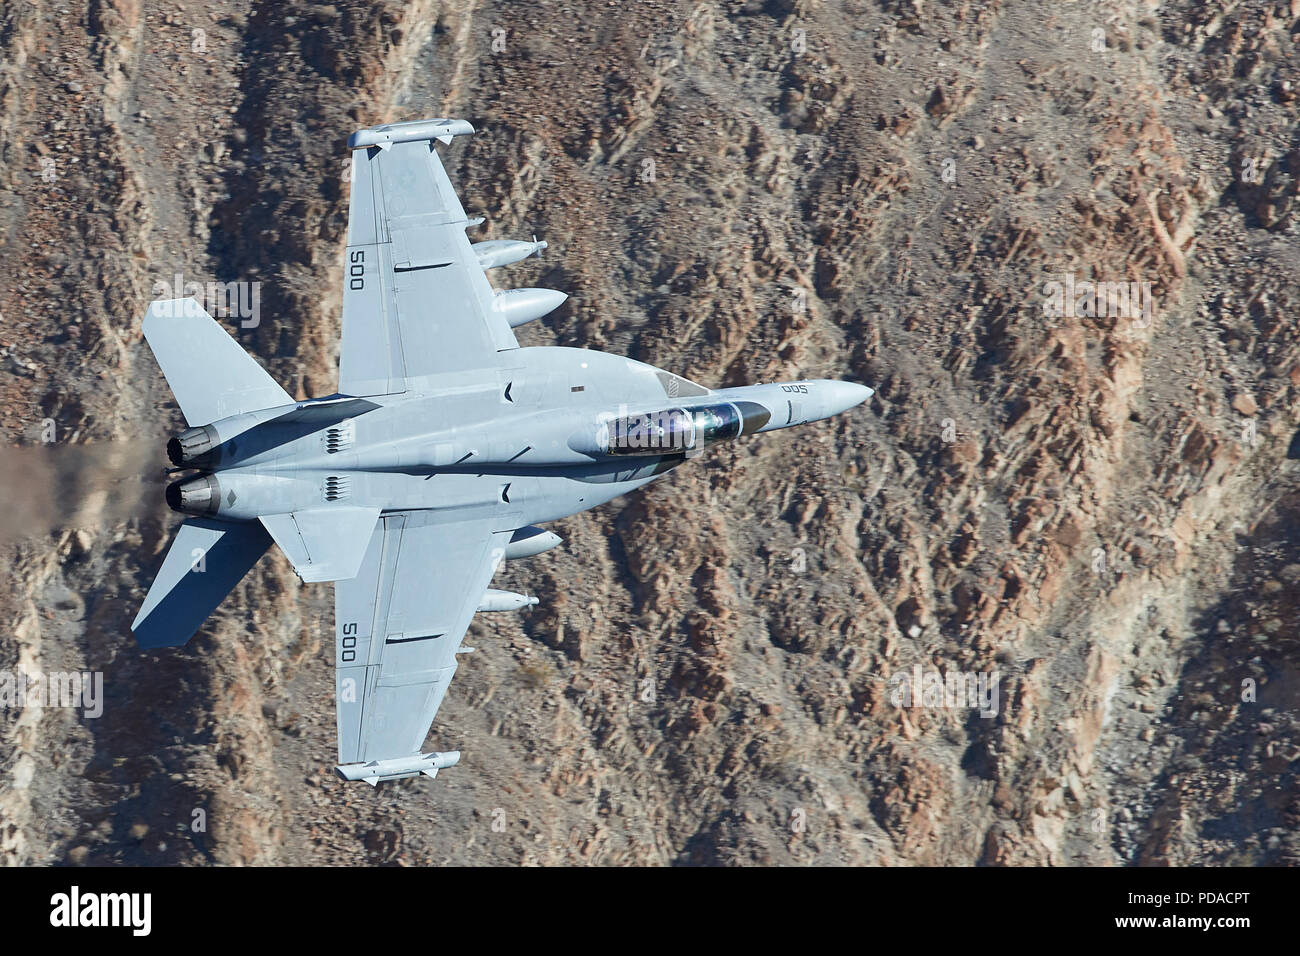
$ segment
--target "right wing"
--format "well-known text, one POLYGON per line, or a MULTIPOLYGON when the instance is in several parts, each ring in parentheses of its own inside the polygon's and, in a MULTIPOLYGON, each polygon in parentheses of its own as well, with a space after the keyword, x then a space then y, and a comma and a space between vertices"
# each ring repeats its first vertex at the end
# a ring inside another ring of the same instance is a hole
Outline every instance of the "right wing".
POLYGON ((415 769, 440 756, 419 753, 456 669, 456 653, 513 533, 494 530, 504 524, 499 518, 478 517, 452 522, 430 510, 383 515, 375 530, 355 578, 335 582, 338 739, 340 764, 339 773, 347 779, 362 779, 369 783, 431 771, 415 769))
POLYGON ((339 392, 351 395, 404 393, 410 380, 438 373, 499 367, 498 352, 519 347, 506 316, 493 309, 495 295, 465 233, 469 222, 434 148, 434 140, 474 131, 465 121, 438 120, 395 124, 357 132, 348 143, 353 149, 347 254, 345 260, 339 392))

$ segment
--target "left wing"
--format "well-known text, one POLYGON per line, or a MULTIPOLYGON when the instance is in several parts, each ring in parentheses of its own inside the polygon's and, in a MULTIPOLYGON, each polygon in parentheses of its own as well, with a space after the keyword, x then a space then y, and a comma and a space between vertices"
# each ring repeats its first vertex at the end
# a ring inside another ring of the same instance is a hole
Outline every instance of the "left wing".
POLYGON ((453 522, 429 510, 384 515, 375 529, 356 577, 335 583, 338 738, 341 777, 375 784, 379 780, 429 774, 454 763, 459 754, 421 754, 421 747, 457 667, 456 652, 512 536, 499 518, 477 517, 453 522))
POLYGON ((343 316, 339 392, 359 396, 405 392, 410 380, 434 374, 500 366, 497 352, 519 347, 506 314, 494 308, 495 294, 465 232, 469 222, 434 148, 434 140, 450 141, 453 136, 474 131, 471 125, 456 119, 393 124, 359 131, 348 142, 353 151, 347 251, 344 266, 343 316))

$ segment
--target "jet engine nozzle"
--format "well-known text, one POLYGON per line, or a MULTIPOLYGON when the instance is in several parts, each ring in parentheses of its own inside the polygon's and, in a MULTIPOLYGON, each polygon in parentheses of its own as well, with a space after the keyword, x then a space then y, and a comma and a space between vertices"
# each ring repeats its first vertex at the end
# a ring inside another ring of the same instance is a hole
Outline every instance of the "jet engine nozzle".
POLYGON ((196 515, 210 515, 218 512, 221 496, 218 481, 214 475, 202 475, 170 483, 165 492, 165 500, 171 509, 180 513, 196 515))
POLYGON ((169 440, 166 447, 169 460, 178 467, 200 467, 210 463, 211 453, 221 444, 216 430, 209 425, 196 428, 190 428, 169 440))

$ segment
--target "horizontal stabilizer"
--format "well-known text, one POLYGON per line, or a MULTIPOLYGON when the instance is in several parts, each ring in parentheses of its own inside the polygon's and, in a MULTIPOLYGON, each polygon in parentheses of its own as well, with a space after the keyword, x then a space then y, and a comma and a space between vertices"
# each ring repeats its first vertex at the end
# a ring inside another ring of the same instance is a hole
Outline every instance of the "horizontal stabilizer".
POLYGON ((191 517, 181 524, 160 569, 132 626, 132 630, 142 649, 184 645, 270 546, 271 538, 258 523, 229 523, 191 517))
POLYGON ((380 508, 334 507, 263 516, 260 520, 304 582, 313 583, 350 579, 356 576, 378 520, 380 508))
POLYGON ((153 301, 143 321, 143 332, 187 422, 193 427, 202 426, 232 415, 293 404, 293 400, 243 348, 193 298, 153 301))

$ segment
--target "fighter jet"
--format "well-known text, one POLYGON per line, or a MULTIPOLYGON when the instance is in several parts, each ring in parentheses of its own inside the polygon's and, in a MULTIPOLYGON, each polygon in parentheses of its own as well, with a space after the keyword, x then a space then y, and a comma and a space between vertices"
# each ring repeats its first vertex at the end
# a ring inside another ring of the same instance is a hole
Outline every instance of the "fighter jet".
POLYGON ((844 381, 814 380, 711 389, 642 362, 596 351, 562 347, 520 347, 512 329, 553 312, 568 296, 538 288, 495 290, 486 273, 541 251, 547 243, 534 240, 469 241, 467 217, 434 147, 475 130, 464 120, 436 119, 376 126, 351 135, 352 173, 347 246, 339 277, 344 288, 338 393, 296 401, 192 298, 153 302, 143 320, 143 332, 189 426, 166 444, 178 478, 165 489, 168 506, 185 516, 131 629, 144 649, 184 645, 274 541, 304 582, 334 582, 338 775, 371 784, 436 773, 459 762, 460 751, 421 752, 457 666, 463 638, 475 613, 519 609, 538 599, 489 587, 502 561, 527 558, 558 546, 562 539, 540 526, 595 507, 655 480, 716 444, 834 416, 865 401, 873 389, 844 381))

